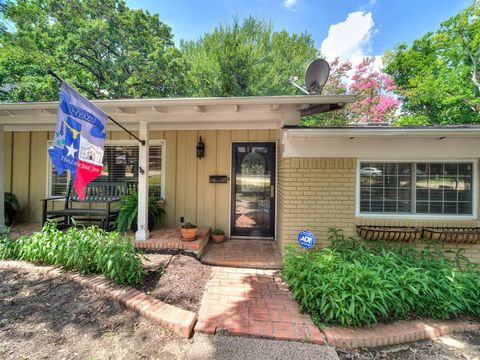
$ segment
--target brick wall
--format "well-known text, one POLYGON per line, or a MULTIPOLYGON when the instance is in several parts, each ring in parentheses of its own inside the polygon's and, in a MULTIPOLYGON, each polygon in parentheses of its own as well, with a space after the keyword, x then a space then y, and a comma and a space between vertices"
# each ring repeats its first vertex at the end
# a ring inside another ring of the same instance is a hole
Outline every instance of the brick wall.
MULTIPOLYGON (((281 251, 288 242, 295 244, 298 232, 305 229, 312 231, 317 237, 317 246, 323 247, 328 245, 327 234, 328 227, 336 227, 342 229, 347 236, 356 236, 355 225, 364 224, 370 225, 433 226, 478 226, 478 220, 470 221, 423 220, 409 219, 405 220, 385 219, 368 219, 355 217, 356 166, 356 158, 279 158, 277 184, 278 188, 277 221, 278 240, 281 251)), ((442 247, 454 249, 464 248, 466 256, 480 263, 480 244, 473 245, 465 244, 453 244, 442 247)), ((414 245, 418 247, 424 246, 423 242, 419 242, 414 245)))

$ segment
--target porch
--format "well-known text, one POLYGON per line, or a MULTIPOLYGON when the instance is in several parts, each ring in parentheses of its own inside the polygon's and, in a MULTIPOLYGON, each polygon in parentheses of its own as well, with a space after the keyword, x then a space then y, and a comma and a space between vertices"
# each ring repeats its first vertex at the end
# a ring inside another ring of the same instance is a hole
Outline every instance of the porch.
MULTIPOLYGON (((181 240, 180 234, 177 227, 163 227, 154 229, 150 234, 149 240, 134 240, 134 233, 130 231, 129 235, 137 248, 153 251, 164 252, 176 250, 183 250, 194 254, 199 257, 202 262, 209 265, 220 266, 265 269, 281 269, 281 256, 276 241, 255 239, 238 240, 228 239, 224 242, 220 244, 210 241, 211 229, 208 227, 199 227, 198 236, 196 240, 188 242, 181 240)), ((12 227, 11 233, 14 238, 30 235, 41 230, 42 227, 41 223, 19 223, 12 227)))

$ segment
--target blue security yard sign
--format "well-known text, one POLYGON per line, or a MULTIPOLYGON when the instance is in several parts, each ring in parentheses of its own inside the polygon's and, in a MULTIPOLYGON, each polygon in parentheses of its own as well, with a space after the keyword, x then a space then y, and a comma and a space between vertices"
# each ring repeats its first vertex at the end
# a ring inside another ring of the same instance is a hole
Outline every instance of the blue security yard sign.
POLYGON ((312 248, 315 244, 316 239, 312 232, 308 231, 309 230, 306 230, 299 232, 297 239, 297 240, 302 247, 308 249, 312 248))

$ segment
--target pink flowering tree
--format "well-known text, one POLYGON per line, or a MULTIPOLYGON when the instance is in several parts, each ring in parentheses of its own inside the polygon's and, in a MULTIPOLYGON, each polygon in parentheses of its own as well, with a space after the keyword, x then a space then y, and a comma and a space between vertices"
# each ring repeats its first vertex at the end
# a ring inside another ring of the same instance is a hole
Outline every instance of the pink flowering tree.
POLYGON ((357 96, 357 100, 354 104, 350 104, 339 110, 316 115, 302 119, 303 125, 310 126, 318 126, 322 125, 337 126, 343 126, 353 122, 357 123, 376 122, 391 122, 395 117, 401 102, 394 94, 396 87, 392 79, 387 75, 374 69, 374 57, 364 58, 362 62, 354 67, 350 61, 342 62, 338 57, 329 63, 331 69, 329 79, 323 90, 323 94, 330 95, 351 93, 357 96))
POLYGON ((396 87, 395 83, 390 76, 375 69, 374 64, 375 58, 371 57, 366 57, 362 62, 355 66, 351 84, 349 88, 350 93, 357 95, 357 101, 351 105, 350 110, 353 122, 389 122, 394 119, 401 102, 394 94, 396 87))

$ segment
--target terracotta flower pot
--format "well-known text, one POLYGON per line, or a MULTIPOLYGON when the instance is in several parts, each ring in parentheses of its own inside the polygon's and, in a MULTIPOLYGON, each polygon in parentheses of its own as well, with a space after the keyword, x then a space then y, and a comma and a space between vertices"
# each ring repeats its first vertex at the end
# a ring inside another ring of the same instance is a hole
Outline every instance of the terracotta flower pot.
POLYGON ((211 236, 213 241, 216 243, 221 243, 226 239, 225 234, 212 234, 211 236))
POLYGON ((198 228, 199 227, 191 228, 186 228, 180 227, 181 235, 182 240, 187 241, 192 241, 196 239, 197 238, 198 228))

